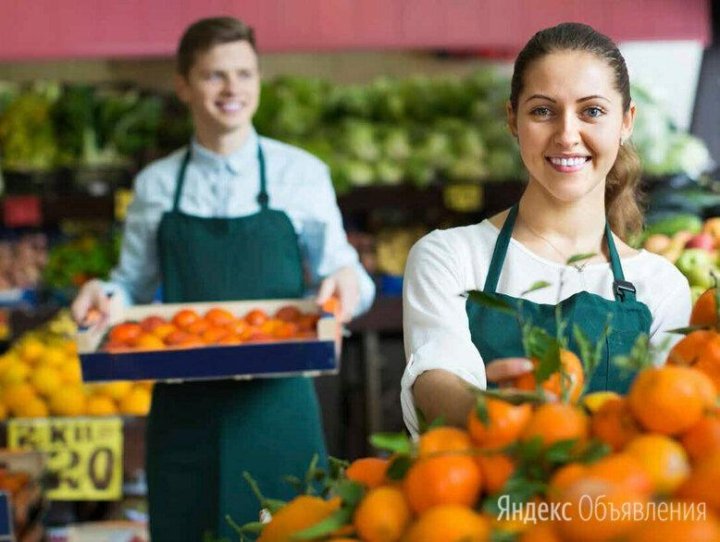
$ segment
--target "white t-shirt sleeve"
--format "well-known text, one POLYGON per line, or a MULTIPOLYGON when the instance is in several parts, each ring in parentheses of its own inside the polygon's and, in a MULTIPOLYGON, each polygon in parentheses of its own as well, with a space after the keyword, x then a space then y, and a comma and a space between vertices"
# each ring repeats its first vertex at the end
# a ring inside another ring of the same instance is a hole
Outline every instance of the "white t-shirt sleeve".
POLYGON ((409 253, 404 280, 403 311, 404 340, 407 363, 401 383, 401 401, 404 419, 407 427, 413 433, 418 432, 418 422, 412 390, 416 378, 424 372, 433 369, 441 369, 451 372, 476 387, 486 388, 485 366, 476 347, 472 343, 465 309, 466 291, 463 265, 458 265, 456 258, 461 257, 447 244, 447 237, 442 231, 435 231, 418 241, 409 253))

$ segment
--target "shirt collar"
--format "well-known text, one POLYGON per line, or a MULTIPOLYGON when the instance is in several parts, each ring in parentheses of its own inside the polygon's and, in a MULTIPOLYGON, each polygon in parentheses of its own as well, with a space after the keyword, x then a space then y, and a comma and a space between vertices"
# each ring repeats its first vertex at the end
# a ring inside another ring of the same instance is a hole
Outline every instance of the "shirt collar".
POLYGON ((258 134, 252 125, 245 143, 237 150, 229 155, 221 155, 214 152, 201 145, 193 135, 191 142, 192 160, 199 164, 215 168, 227 167, 233 174, 237 174, 246 169, 257 159, 258 134))

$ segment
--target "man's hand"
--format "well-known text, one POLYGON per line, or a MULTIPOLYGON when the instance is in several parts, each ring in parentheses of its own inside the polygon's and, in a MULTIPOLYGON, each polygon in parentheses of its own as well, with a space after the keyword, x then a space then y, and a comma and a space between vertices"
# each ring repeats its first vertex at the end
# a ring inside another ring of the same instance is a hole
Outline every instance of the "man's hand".
POLYGON ((92 326, 97 324, 108 317, 110 308, 110 302, 109 298, 105 292, 101 282, 97 280, 91 280, 84 284, 74 301, 71 307, 71 311, 73 318, 78 325, 83 326, 92 326))
POLYGON ((339 318, 341 322, 346 323, 350 321, 359 303, 359 286, 357 273, 353 267, 347 266, 341 268, 331 275, 324 279, 320 285, 316 299, 316 304, 321 305, 334 295, 338 297, 340 304, 340 313, 339 318))

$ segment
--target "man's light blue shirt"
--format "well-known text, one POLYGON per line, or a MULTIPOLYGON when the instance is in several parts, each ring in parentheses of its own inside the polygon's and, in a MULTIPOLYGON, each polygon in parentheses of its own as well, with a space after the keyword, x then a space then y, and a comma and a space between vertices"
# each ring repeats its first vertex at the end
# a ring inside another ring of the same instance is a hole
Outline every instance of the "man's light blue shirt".
MULTIPOLYGON (((204 217, 236 218, 258 212, 259 172, 257 145, 259 139, 265 157, 267 188, 270 208, 285 211, 296 230, 308 280, 307 295, 312 295, 322 279, 344 266, 354 266, 359 278, 360 300, 356 315, 368 310, 375 296, 374 284, 360 263, 355 249, 348 243, 330 176, 329 168, 321 161, 305 151, 278 141, 260 136, 252 129, 245 144, 233 154, 225 156, 214 153, 193 140, 190 145, 192 158, 188 166, 178 209, 186 214, 204 217)), ((157 230, 163 214, 172 209, 178 173, 187 148, 182 148, 149 165, 139 173, 135 181, 134 197, 127 211, 119 265, 111 272, 109 289, 121 294, 128 303, 149 303, 153 298, 161 281, 157 245, 157 230)))

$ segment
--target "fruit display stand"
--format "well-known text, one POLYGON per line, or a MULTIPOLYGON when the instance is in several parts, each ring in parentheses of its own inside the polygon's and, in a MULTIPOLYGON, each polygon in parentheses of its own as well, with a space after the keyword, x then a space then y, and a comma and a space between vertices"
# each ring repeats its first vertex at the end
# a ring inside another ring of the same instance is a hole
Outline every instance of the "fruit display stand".
POLYGON ((411 439, 405 434, 374 434, 371 441, 383 456, 359 458, 349 463, 338 462, 327 473, 311 468, 306 479, 321 479, 316 487, 309 486, 287 503, 274 501, 255 486, 260 505, 267 512, 264 523, 238 526, 240 539, 259 533, 259 542, 297 539, 426 542, 436 541, 591 542, 718 542, 720 538, 720 413, 718 409, 720 361, 717 351, 719 322, 716 290, 710 290, 699 299, 689 323, 705 327, 691 332, 658 360, 642 335, 630 355, 613 361, 638 371, 626 396, 611 392, 584 393, 593 369, 602 354, 589 344, 582 348, 582 359, 564 348, 562 340, 535 330, 527 355, 536 361, 535 371, 517 378, 508 389, 475 391, 476 401, 464 424, 455 427, 443 426, 441 421, 422 426, 419 437, 411 439))
POLYGON ((88 385, 82 384, 80 363, 73 337, 77 330, 67 311, 62 311, 43 325, 20 336, 0 358, 0 442, 4 446, 14 442, 24 448, 43 449, 48 452, 46 485, 49 504, 46 516, 49 525, 64 524, 79 520, 96 519, 119 514, 125 503, 114 499, 124 498, 118 484, 123 483, 141 497, 144 490, 144 446, 145 416, 149 410, 152 385, 148 383, 117 382, 88 385), (106 428, 114 423, 113 461, 107 462, 106 450, 94 455, 94 477, 90 476, 89 463, 94 451, 106 445, 107 435, 101 439, 94 438, 98 427, 106 428), (114 495, 110 497, 105 486, 106 467, 109 463, 113 465, 110 475, 117 484, 114 495), (55 432, 55 442, 48 447, 50 430, 55 432), (98 481, 97 488, 92 487, 93 480, 98 481))

